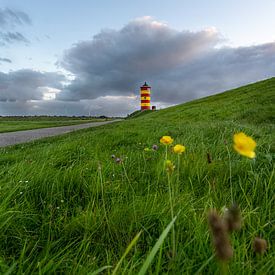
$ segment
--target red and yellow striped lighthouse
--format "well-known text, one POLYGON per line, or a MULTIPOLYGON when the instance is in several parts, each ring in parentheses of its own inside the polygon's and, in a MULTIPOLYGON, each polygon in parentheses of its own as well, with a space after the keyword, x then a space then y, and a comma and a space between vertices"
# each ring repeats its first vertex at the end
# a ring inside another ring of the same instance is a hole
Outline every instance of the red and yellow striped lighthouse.
POLYGON ((150 101, 151 87, 147 85, 146 81, 142 87, 140 87, 141 104, 141 110, 150 110, 150 101))

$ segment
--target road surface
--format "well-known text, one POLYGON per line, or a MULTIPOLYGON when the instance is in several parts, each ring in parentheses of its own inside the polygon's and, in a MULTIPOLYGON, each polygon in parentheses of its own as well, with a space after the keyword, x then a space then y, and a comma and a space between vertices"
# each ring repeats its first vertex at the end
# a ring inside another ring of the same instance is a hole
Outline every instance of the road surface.
POLYGON ((82 129, 99 126, 119 121, 121 120, 112 120, 114 121, 96 122, 92 122, 83 124, 66 126, 57 127, 45 128, 30 130, 19 131, 13 132, 4 133, 0 133, 0 147, 8 146, 31 141, 42 138, 47 137, 55 136, 71 132, 82 129))

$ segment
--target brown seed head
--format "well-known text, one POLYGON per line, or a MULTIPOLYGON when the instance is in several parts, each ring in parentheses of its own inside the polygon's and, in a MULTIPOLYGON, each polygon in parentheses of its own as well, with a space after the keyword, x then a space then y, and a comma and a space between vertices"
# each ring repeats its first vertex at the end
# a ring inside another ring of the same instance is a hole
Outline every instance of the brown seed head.
POLYGON ((265 253, 267 249, 267 241, 264 239, 262 239, 258 237, 257 236, 254 240, 253 245, 254 252, 258 254, 262 254, 261 255, 265 253))
POLYGON ((211 164, 212 162, 212 158, 209 152, 207 154, 207 160, 208 164, 211 164))
POLYGON ((233 257, 233 250, 231 246, 227 230, 227 227, 222 218, 218 215, 216 211, 211 211, 208 216, 208 220, 210 229, 212 233, 212 239, 216 254, 217 258, 221 260, 222 261, 226 261, 233 257))
POLYGON ((240 209, 238 205, 237 204, 233 204, 227 211, 224 216, 224 219, 227 226, 228 231, 231 232, 236 230, 240 230, 242 225, 242 218, 240 209))

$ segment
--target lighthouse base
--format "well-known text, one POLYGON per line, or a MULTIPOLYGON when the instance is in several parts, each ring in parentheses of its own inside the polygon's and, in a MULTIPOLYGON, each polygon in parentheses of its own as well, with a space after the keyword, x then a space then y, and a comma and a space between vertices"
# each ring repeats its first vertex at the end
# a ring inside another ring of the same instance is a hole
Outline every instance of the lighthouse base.
POLYGON ((141 112, 143 110, 150 110, 151 109, 150 106, 142 106, 141 108, 141 112))

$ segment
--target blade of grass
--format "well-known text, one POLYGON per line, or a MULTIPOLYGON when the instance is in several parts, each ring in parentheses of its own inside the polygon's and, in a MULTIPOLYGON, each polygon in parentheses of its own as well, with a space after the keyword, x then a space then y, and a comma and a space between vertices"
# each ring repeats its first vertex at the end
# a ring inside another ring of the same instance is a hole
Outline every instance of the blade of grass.
POLYGON ((16 267, 17 263, 16 262, 12 264, 12 266, 2 275, 8 275, 12 274, 16 267))
POLYGON ((112 273, 113 275, 116 274, 117 271, 124 259, 127 255, 138 240, 142 232, 141 230, 134 238, 128 246, 126 250, 121 258, 117 264, 115 268, 112 273))
POLYGON ((143 265, 138 274, 139 275, 144 275, 152 262, 157 252, 163 243, 165 239, 172 227, 177 217, 177 215, 169 224, 164 230, 160 236, 158 240, 147 257, 143 265))
POLYGON ((88 273, 88 275, 96 275, 107 269, 111 268, 113 266, 105 266, 103 267, 102 267, 92 272, 88 273))

